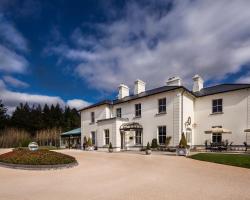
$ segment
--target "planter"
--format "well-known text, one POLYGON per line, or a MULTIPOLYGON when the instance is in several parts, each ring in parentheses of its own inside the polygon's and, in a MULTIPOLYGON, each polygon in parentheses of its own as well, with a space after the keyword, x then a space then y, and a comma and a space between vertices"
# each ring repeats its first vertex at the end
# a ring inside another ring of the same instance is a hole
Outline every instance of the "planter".
POLYGON ((151 150, 146 150, 146 155, 150 155, 151 154, 151 150))
POLYGON ((113 152, 113 148, 110 148, 108 149, 110 154, 111 153, 113 152))
POLYGON ((85 148, 87 149, 85 150, 90 151, 94 151, 94 146, 90 146, 85 148))
POLYGON ((176 154, 179 156, 188 156, 189 154, 189 149, 187 148, 177 148, 176 150, 176 154))

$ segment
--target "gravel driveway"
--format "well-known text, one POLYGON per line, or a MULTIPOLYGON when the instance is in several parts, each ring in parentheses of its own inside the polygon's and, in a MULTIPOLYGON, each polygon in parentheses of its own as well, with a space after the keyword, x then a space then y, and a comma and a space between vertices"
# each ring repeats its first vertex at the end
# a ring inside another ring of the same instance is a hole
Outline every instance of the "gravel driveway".
MULTIPOLYGON (((138 154, 122 153, 86 152, 75 150, 62 150, 61 152, 75 156, 80 164, 77 167, 59 170, 39 171, 17 170, 4 168, 0 168, 0 200, 76 200, 80 199, 87 200, 134 200, 136 199, 151 200, 170 199, 168 200, 181 199, 244 199, 250 199, 250 170, 242 168, 221 165, 193 160, 181 157, 162 155, 155 155, 147 156, 138 154)), ((6 151, 0 149, 0 153, 6 151)))

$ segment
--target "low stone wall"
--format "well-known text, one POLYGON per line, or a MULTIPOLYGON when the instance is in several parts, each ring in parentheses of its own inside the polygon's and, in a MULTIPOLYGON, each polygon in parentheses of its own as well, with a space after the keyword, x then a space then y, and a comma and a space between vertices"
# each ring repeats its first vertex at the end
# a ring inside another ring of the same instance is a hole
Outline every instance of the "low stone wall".
POLYGON ((14 169, 31 170, 54 170, 59 169, 70 168, 74 167, 78 165, 78 162, 71 163, 67 164, 49 165, 28 165, 16 164, 6 163, 0 162, 0 167, 4 167, 14 169))

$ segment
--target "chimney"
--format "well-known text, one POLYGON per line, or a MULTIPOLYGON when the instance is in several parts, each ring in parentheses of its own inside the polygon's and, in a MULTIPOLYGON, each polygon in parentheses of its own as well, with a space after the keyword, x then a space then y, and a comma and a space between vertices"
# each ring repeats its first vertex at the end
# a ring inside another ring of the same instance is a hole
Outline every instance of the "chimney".
POLYGON ((203 82, 204 82, 202 78, 197 74, 193 77, 193 92, 197 92, 201 90, 202 88, 203 90, 203 82))
POLYGON ((134 93, 135 95, 139 94, 143 92, 145 92, 145 84, 146 86, 145 82, 144 82, 141 80, 137 79, 134 84, 134 93))
POLYGON ((182 85, 182 81, 180 77, 172 77, 168 79, 166 83, 168 87, 169 86, 181 86, 182 85))
POLYGON ((127 96, 129 96, 129 87, 128 86, 124 84, 120 84, 118 88, 119 90, 118 95, 118 99, 121 99, 127 96))

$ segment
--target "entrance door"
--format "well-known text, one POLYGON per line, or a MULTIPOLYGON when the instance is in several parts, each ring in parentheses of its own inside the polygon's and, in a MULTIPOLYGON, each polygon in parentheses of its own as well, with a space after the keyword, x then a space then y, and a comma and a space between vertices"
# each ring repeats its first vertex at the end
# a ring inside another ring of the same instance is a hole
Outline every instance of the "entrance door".
POLYGON ((121 149, 124 149, 124 132, 119 133, 121 134, 121 149))
POLYGON ((95 146, 96 144, 96 134, 93 130, 91 133, 92 145, 95 146))

